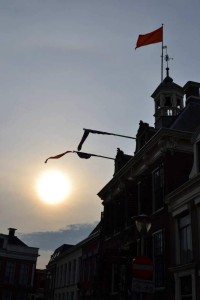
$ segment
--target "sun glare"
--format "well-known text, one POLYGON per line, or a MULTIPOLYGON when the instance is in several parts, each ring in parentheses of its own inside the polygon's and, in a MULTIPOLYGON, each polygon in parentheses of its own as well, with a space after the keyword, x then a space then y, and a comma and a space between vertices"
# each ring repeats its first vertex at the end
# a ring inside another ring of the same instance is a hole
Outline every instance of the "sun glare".
POLYGON ((42 201, 48 204, 54 205, 59 203, 63 201, 67 198, 70 193, 71 189, 71 186, 68 177, 63 173, 59 171, 49 171, 51 170, 47 171, 41 175, 40 176, 37 181, 36 188, 39 196, 42 201))

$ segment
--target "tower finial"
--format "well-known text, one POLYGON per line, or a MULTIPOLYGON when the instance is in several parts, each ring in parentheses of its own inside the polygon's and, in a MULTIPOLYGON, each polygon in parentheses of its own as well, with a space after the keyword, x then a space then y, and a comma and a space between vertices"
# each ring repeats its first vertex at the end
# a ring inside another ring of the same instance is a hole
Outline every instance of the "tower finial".
POLYGON ((168 46, 163 46, 163 50, 164 48, 166 51, 166 53, 164 57, 167 65, 166 72, 167 70, 167 76, 169 76, 169 61, 174 59, 171 57, 170 58, 167 52, 167 47, 168 46))
POLYGON ((169 67, 167 67, 166 70, 166 76, 169 77, 169 67))

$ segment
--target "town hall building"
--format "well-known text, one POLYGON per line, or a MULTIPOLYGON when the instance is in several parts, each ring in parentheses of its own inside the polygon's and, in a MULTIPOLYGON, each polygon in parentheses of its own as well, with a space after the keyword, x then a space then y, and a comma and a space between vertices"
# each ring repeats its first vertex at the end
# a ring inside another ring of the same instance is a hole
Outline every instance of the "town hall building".
MULTIPOLYGON (((200 96, 199 92, 200 86, 198 82, 188 81, 183 87, 175 83, 169 74, 169 68, 167 68, 165 77, 152 94, 155 110, 154 114, 155 120, 154 126, 150 126, 144 121, 140 121, 136 137, 136 148, 132 156, 124 154, 119 148, 115 160, 115 170, 112 179, 97 193, 103 204, 103 211, 101 219, 95 233, 90 236, 89 240, 95 250, 92 252, 87 240, 84 248, 84 241, 74 248, 79 257, 79 280, 76 293, 73 294, 73 299, 67 296, 71 288, 66 286, 66 295, 62 293, 64 286, 56 289, 56 300, 103 299, 112 299, 181 300, 186 299, 195 300, 200 299, 200 96), (133 259, 139 256, 147 256, 152 263, 152 276, 147 278, 138 278, 133 269, 133 259), (137 218, 148 218, 148 230, 139 232, 136 225, 137 218), (89 282, 84 285, 86 267, 92 275, 89 282)), ((67 255, 72 255, 73 248, 62 253, 61 259, 67 263, 67 255)), ((54 274, 63 282, 59 274, 54 274)), ((63 270, 60 264, 58 270, 63 270)))

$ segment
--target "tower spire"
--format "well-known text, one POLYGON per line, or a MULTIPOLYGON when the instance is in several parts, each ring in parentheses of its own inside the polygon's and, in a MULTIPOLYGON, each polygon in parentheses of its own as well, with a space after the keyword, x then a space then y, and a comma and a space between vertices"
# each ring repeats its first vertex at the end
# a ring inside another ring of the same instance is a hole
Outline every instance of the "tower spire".
POLYGON ((163 50, 164 48, 166 52, 164 58, 167 66, 166 69, 166 76, 169 77, 169 61, 174 59, 171 57, 169 57, 167 50, 167 46, 163 46, 163 50))

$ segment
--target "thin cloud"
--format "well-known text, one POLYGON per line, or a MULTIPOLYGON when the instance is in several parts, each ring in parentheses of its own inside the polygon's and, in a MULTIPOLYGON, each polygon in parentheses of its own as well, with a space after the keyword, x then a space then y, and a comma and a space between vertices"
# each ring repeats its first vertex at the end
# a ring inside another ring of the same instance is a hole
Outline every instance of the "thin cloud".
POLYGON ((40 249, 40 250, 49 251, 53 251, 58 247, 63 244, 76 244, 88 236, 97 224, 97 222, 93 222, 95 223, 75 224, 70 225, 63 229, 61 229, 57 231, 35 232, 26 234, 21 234, 19 235, 20 239, 28 245, 28 246, 41 248, 40 249))

